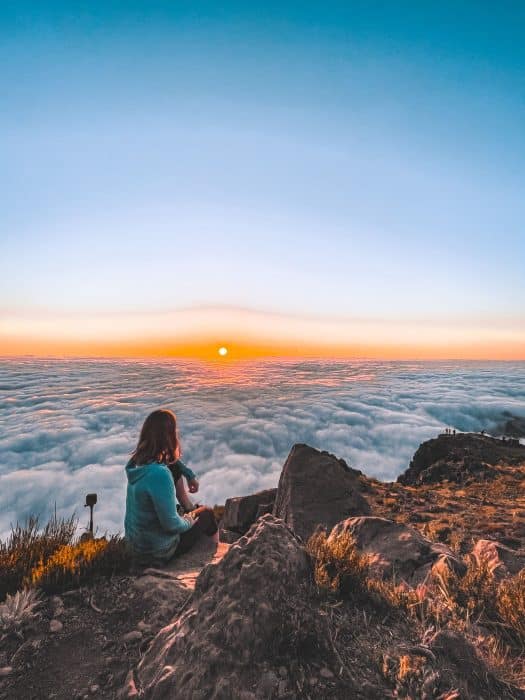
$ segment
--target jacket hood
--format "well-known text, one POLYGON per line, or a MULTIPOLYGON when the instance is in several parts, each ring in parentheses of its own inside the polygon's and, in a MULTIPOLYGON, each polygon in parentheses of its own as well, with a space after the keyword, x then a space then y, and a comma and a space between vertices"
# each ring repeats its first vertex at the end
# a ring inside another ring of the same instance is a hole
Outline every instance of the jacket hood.
POLYGON ((147 467, 150 465, 144 465, 138 466, 134 465, 134 463, 130 461, 125 467, 128 482, 132 484, 136 483, 145 477, 147 473, 147 467))

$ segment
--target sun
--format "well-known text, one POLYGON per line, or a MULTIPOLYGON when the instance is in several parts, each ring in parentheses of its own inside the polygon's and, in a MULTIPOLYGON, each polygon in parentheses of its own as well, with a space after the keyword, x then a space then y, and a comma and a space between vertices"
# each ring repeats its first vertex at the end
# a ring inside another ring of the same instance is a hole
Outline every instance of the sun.
POLYGON ((218 351, 217 351, 220 356, 223 357, 227 356, 228 352, 228 348, 224 347, 226 346, 222 346, 218 348, 218 351))

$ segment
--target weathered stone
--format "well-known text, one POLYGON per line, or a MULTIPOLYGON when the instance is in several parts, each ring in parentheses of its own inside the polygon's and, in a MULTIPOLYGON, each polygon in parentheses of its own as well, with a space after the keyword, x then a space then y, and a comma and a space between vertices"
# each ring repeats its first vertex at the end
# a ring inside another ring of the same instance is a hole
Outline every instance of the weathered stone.
POLYGON ((55 633, 61 632, 63 628, 63 624, 60 620, 54 619, 52 619, 49 624, 49 628, 50 632, 55 633))
POLYGON ((242 534, 234 531, 221 529, 220 532, 220 542, 227 544, 233 544, 243 536, 242 534))
POLYGON ((342 532, 348 532, 355 541, 357 548, 369 556, 371 572, 381 578, 393 577, 414 585, 424 580, 428 575, 433 564, 443 557, 450 561, 450 566, 456 566, 461 569, 462 563, 445 544, 432 542, 412 527, 383 518, 369 516, 348 519, 336 525, 330 534, 330 538, 342 532))
POLYGON ((143 636, 141 631, 139 630, 134 630, 127 633, 122 636, 122 641, 126 643, 132 642, 136 642, 141 640, 143 636))
MULTIPOLYGON (((306 640, 314 640, 319 653, 323 653, 323 633, 326 623, 317 610, 306 604, 304 591, 311 577, 311 564, 303 546, 284 523, 270 515, 265 515, 229 550, 218 564, 205 567, 197 581, 191 606, 177 619, 158 633, 139 665, 137 678, 147 700, 170 700, 175 697, 216 700, 246 697, 254 699, 253 690, 264 677, 277 691, 279 666, 271 667, 276 662, 275 652, 292 637, 295 644, 304 644, 306 640)), ((332 653, 326 642, 324 655, 332 653)))
POLYGON ((246 532, 259 516, 271 510, 275 501, 277 489, 269 489, 247 496, 230 498, 226 500, 224 513, 221 524, 224 529, 242 534, 246 532))
POLYGON ((292 449, 282 470, 273 514, 286 522, 298 536, 306 540, 319 525, 330 529, 338 522, 353 515, 367 515, 370 511, 370 506, 362 494, 362 488, 359 478, 361 473, 348 467, 344 461, 326 452, 321 452, 304 444, 296 444, 292 449))

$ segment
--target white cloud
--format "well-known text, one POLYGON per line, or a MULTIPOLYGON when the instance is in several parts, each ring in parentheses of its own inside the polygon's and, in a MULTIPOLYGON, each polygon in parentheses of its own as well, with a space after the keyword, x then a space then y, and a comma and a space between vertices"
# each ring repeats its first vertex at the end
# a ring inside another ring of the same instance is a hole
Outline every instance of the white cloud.
POLYGON ((223 502, 228 496, 241 495, 277 485, 280 469, 293 443, 305 442, 334 453, 372 476, 392 480, 405 468, 420 442, 433 436, 445 425, 462 430, 492 429, 506 410, 525 417, 525 375, 523 363, 464 364, 442 363, 320 362, 247 364, 230 371, 190 362, 150 362, 21 360, 0 362, 0 537, 6 536, 11 523, 37 513, 44 520, 55 511, 67 516, 76 511, 84 524, 88 516, 83 507, 86 492, 97 492, 96 522, 101 530, 122 531, 126 485, 124 467, 146 415, 157 406, 171 407, 178 415, 185 460, 201 476, 200 502, 223 502))

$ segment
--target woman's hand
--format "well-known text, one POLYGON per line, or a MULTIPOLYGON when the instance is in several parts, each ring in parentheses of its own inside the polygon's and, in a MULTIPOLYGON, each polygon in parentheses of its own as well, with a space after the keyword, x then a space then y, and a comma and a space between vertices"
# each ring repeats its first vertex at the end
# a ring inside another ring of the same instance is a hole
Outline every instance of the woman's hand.
POLYGON ((191 513, 186 513, 181 517, 185 520, 190 524, 190 528, 191 526, 192 528, 195 523, 196 516, 194 516, 193 512, 191 513))
POLYGON ((196 478, 192 479, 188 482, 188 489, 190 493, 197 493, 199 489, 199 484, 198 480, 196 478))

